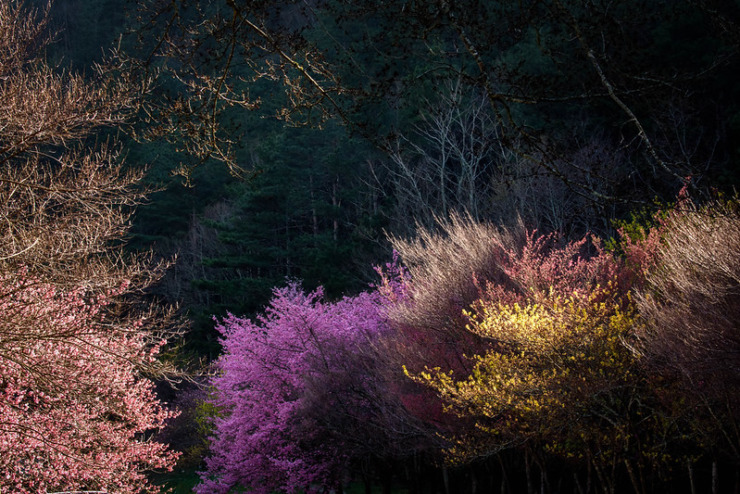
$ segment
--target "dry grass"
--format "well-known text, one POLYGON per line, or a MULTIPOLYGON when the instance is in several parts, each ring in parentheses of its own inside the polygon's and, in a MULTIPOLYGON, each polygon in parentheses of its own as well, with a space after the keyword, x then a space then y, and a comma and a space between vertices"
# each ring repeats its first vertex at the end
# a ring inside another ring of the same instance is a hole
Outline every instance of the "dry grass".
POLYGON ((480 285, 487 281, 505 283, 508 278, 502 270, 502 264, 508 257, 507 253, 522 246, 526 240, 526 231, 520 221, 515 229, 498 228, 489 223, 477 222, 469 216, 454 214, 447 220, 438 219, 439 230, 418 227, 416 238, 410 239, 391 238, 391 243, 408 269, 413 281, 412 302, 397 307, 391 316, 397 323, 444 333, 449 332, 457 333, 464 330, 466 321, 462 314, 480 295, 480 285))
POLYGON ((740 205, 736 202, 715 202, 703 208, 688 207, 669 216, 663 245, 657 255, 656 266, 647 276, 646 286, 636 297, 639 309, 647 324, 638 336, 639 342, 638 349, 653 365, 678 371, 696 385, 708 386, 711 381, 721 388, 736 386, 740 381, 740 205))

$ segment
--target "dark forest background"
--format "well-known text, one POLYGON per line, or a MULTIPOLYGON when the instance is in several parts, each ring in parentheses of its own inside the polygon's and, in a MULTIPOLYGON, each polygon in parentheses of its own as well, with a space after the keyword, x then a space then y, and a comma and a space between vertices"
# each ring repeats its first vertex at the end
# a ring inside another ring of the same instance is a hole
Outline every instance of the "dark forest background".
POLYGON ((572 237, 590 231, 609 237, 615 220, 672 200, 687 179, 695 196, 732 191, 737 184, 740 143, 740 90, 738 86, 738 2, 621 2, 616 6, 591 2, 581 6, 534 2, 513 6, 506 2, 369 2, 250 2, 238 8, 270 28, 271 45, 233 22, 231 1, 157 2, 66 0, 52 4, 52 23, 58 34, 49 56, 60 66, 83 71, 116 48, 160 71, 151 97, 158 116, 179 123, 180 135, 141 120, 133 133, 150 139, 124 138, 128 166, 148 166, 147 183, 159 189, 137 213, 130 247, 178 259, 156 294, 181 306, 191 322, 187 352, 212 359, 218 352, 211 316, 230 312, 250 315, 264 307, 272 288, 291 278, 302 279, 307 288, 323 285, 331 297, 363 290, 373 279, 372 266, 390 258, 386 234, 409 236, 417 225, 430 226, 453 211, 466 211, 477 219, 508 225, 521 217, 527 226, 544 231, 560 230, 572 237), (226 77, 232 94, 247 93, 250 106, 200 101, 202 113, 172 115, 171 102, 192 97, 199 80, 201 92, 211 90, 199 75, 226 77), (303 53, 305 68, 316 70, 329 98, 320 101, 284 64, 275 51, 303 53), (233 142, 228 157, 213 152, 204 136, 217 125, 218 137, 233 142), (219 103, 217 121, 201 121, 198 131, 192 124, 219 103), (235 40, 235 57, 228 65, 224 59, 235 40))
POLYGON ((217 357, 220 349, 213 319, 229 313, 252 316, 264 309, 273 288, 299 278, 308 290, 323 285, 330 300, 360 292, 377 280, 373 267, 392 259, 389 236, 411 237, 419 226, 431 228, 454 212, 502 225, 524 224, 543 233, 559 230, 567 241, 592 231, 603 238, 613 237, 618 221, 649 213, 674 200, 683 186, 698 200, 735 193, 740 177, 740 2, 711 0, 595 2, 508 2, 465 0, 458 2, 410 0, 371 1, 57 0, 50 9, 56 40, 47 56, 62 70, 87 71, 93 62, 112 56, 128 69, 152 79, 140 117, 130 128, 114 130, 123 143, 127 167, 148 167, 144 185, 157 189, 137 211, 128 248, 177 261, 150 295, 179 307, 188 329, 175 358, 184 362, 207 362, 217 357))

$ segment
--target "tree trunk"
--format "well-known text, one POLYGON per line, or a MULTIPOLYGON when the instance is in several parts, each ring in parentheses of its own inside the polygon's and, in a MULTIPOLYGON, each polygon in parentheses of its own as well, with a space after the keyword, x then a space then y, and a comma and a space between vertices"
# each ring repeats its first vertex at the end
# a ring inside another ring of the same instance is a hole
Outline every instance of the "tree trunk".
POLYGON ((531 475, 531 469, 529 453, 525 451, 525 468, 527 487, 527 494, 535 494, 533 483, 531 475))
MULTIPOLYGON (((314 191, 313 175, 309 175, 309 180, 311 204, 312 226, 314 241, 315 242, 319 232, 318 221, 318 216, 316 208, 316 202, 315 198, 314 191)), ((316 244, 313 245, 316 246, 316 244)))
POLYGON ((501 454, 497 455, 501 469, 502 474, 501 481, 501 486, 500 490, 501 494, 508 494, 508 480, 505 466, 502 459, 501 454))
POLYGON ((578 477, 578 474, 574 472, 573 475, 574 483, 577 490, 578 494, 585 494, 578 477))
POLYGON ((546 473, 544 468, 540 468, 540 494, 545 494, 547 481, 546 477, 546 473))
POLYGON ((332 192, 333 220, 333 238, 334 242, 337 242, 338 238, 339 223, 337 217, 339 208, 341 203, 338 197, 338 176, 332 185, 332 192))
POLYGON ((624 459, 624 463, 627 471, 634 490, 636 494, 643 494, 635 474, 631 464, 628 459, 624 459))

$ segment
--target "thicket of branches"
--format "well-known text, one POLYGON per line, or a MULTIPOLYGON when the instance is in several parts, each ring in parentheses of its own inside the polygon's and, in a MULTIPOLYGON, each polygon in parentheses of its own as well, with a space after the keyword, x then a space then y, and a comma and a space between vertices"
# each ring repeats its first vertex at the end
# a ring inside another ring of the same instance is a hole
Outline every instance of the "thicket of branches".
POLYGON ((215 444, 201 490, 220 489, 240 483, 263 489, 303 487, 311 491, 354 478, 369 480, 368 471, 387 488, 395 476, 416 492, 424 492, 433 470, 448 492, 476 492, 479 481, 505 492, 637 492, 721 492, 733 486, 732 468, 737 465, 737 320, 733 318, 737 288, 737 201, 715 201, 699 209, 683 199, 676 207, 658 216, 653 227, 633 227, 634 239, 625 234, 617 248, 608 251, 595 236, 572 242, 520 228, 512 231, 455 216, 434 230, 421 229, 416 240, 393 240, 407 267, 388 265, 381 284, 373 292, 332 304, 292 287, 277 291, 266 315, 253 322, 229 317, 222 328, 227 351, 218 364, 222 373, 214 382, 221 415, 215 421, 215 444), (387 447, 392 443, 405 444, 405 451, 387 447), (270 482, 262 474, 276 468, 270 482), (359 449, 353 440, 366 437, 359 449))
POLYGON ((99 138, 98 130, 122 125, 134 111, 144 88, 117 74, 114 66, 96 67, 95 75, 84 77, 47 65, 43 54, 49 42, 48 11, 33 11, 17 0, 0 4, 0 253, 0 472, 0 490, 11 492, 40 492, 58 490, 103 489, 113 493, 149 491, 146 470, 172 467, 175 457, 164 445, 151 440, 151 432, 160 428, 171 414, 155 396, 150 378, 166 371, 155 357, 171 332, 165 311, 137 300, 143 289, 157 279, 162 268, 149 264, 144 257, 123 254, 122 248, 134 207, 144 197, 137 185, 143 172, 124 169, 116 143, 99 138))

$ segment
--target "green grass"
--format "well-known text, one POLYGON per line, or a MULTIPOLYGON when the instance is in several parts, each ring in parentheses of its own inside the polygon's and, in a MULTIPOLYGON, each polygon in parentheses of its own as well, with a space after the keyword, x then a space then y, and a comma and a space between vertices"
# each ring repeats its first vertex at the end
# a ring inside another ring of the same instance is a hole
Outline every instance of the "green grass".
POLYGON ((196 472, 196 468, 190 469, 177 469, 173 472, 159 475, 152 479, 153 483, 169 489, 172 494, 192 494, 194 488, 200 481, 200 479, 196 472))

